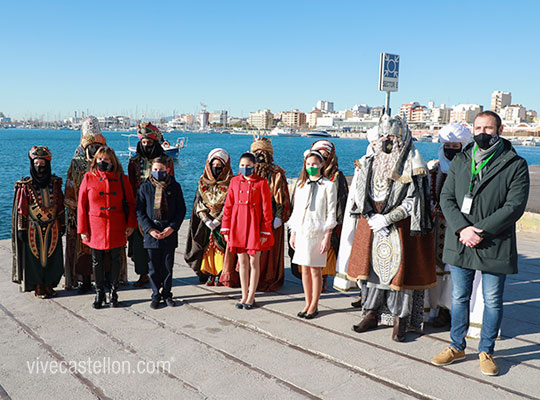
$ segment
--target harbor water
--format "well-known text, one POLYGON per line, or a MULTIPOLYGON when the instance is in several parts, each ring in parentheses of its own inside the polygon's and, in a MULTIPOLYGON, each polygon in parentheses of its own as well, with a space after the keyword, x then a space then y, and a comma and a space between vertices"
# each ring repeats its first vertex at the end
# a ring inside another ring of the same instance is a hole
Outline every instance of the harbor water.
MULTIPOLYGON (((0 131, 0 137, 3 143, 0 154, 0 179, 2 183, 0 187, 0 239, 10 238, 11 213, 13 198, 13 183, 22 177, 29 175, 29 167, 28 150, 34 145, 46 145, 53 152, 52 171, 64 181, 74 152, 80 141, 80 132, 64 130, 39 130, 8 129, 0 131)), ((247 135, 207 134, 184 132, 167 133, 164 137, 173 144, 179 136, 188 138, 187 147, 181 150, 179 160, 175 160, 175 177, 181 183, 188 210, 189 217, 198 181, 202 173, 207 155, 212 148, 221 147, 228 151, 231 156, 231 164, 234 172, 237 173, 239 157, 243 152, 248 151, 253 139, 247 135)), ((275 162, 285 170, 287 177, 297 177, 301 169, 303 153, 318 138, 308 137, 273 137, 274 155, 275 162)), ((332 138, 336 148, 340 168, 347 176, 354 173, 354 161, 364 155, 368 144, 367 140, 336 138, 332 138)), ((104 132, 108 145, 114 148, 118 155, 126 172, 128 159, 127 155, 128 139, 119 132, 104 132)), ((540 164, 540 147, 517 146, 517 152, 531 164, 540 164)), ((426 161, 437 157, 439 143, 417 142, 415 144, 426 161)))

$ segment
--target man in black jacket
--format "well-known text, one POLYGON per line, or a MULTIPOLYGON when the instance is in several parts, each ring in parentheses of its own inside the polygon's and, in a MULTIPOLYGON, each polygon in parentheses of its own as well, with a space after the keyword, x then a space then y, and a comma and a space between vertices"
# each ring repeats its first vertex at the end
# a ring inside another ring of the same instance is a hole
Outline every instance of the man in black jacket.
POLYGON ((502 322, 504 285, 507 274, 517 274, 516 223, 525 210, 529 192, 529 176, 527 162, 516 153, 510 142, 500 137, 503 130, 501 118, 491 110, 477 114, 474 124, 474 142, 457 155, 452 163, 441 193, 440 203, 448 225, 442 261, 450 265, 453 285, 452 306, 451 346, 433 358, 432 363, 436 365, 446 365, 465 358, 465 336, 469 326, 469 306, 475 272, 481 270, 483 296, 485 304, 479 349, 480 367, 484 375, 498 375, 498 368, 493 358, 494 344, 502 322))

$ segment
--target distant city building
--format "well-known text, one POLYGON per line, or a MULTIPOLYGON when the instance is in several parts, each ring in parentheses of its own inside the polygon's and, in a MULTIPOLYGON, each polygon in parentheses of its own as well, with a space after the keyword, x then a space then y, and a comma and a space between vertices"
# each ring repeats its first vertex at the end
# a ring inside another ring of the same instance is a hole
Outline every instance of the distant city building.
POLYGON ((221 110, 221 111, 210 113, 209 118, 209 123, 214 124, 218 124, 224 127, 227 125, 227 120, 228 114, 227 110, 221 110))
POLYGON ((380 106, 376 107, 371 108, 369 116, 371 117, 369 118, 379 118, 383 115, 384 109, 384 107, 380 106))
POLYGON ((364 117, 368 116, 370 113, 370 107, 365 104, 360 104, 362 105, 354 105, 352 109, 353 117, 363 118, 364 117))
POLYGON ((333 112, 334 110, 334 103, 329 101, 323 100, 319 100, 317 103, 316 108, 322 111, 329 112, 333 112))
POLYGON ((500 113, 502 109, 503 108, 510 105, 511 103, 511 92, 495 91, 492 93, 491 100, 491 110, 497 113, 500 113))
POLYGON ((208 125, 209 119, 209 113, 203 108, 199 114, 198 123, 199 121, 200 129, 206 129, 208 125))
POLYGON ((413 109, 421 105, 417 102, 412 102, 410 103, 403 104, 401 105, 399 115, 403 118, 404 118, 408 121, 412 119, 412 117, 413 109))
POLYGON ((282 113, 282 119, 281 121, 283 125, 290 127, 294 127, 298 128, 306 125, 306 114, 297 110, 286 111, 282 113))
POLYGON ((307 114, 307 124, 310 128, 318 126, 317 125, 317 119, 323 116, 323 112, 322 111, 318 109, 314 109, 314 110, 307 114))
POLYGON ((527 112, 526 108, 521 105, 508 105, 502 108, 499 113, 500 116, 503 121, 508 124, 518 124, 526 121, 527 117, 527 112))
POLYGON ((248 123, 252 126, 258 129, 269 129, 272 127, 274 118, 273 114, 267 109, 261 110, 257 110, 257 112, 250 112, 248 119, 248 123))
POLYGON ((462 122, 473 123, 475 118, 479 113, 483 111, 483 106, 476 104, 458 104, 460 105, 453 106, 450 115, 450 122, 455 122, 460 123, 462 122))

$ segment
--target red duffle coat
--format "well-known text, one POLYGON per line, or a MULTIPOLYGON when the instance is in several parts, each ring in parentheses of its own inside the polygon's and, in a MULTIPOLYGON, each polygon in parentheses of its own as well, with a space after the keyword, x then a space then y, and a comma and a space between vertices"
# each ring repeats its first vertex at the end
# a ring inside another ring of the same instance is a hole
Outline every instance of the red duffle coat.
POLYGON ((267 250, 273 245, 272 224, 273 220, 271 195, 267 180, 254 174, 248 179, 240 174, 231 179, 229 188, 223 212, 221 231, 222 234, 228 235, 228 246, 231 251, 239 253, 247 252, 253 254, 258 251, 267 250), (263 235, 267 237, 267 241, 262 246, 260 240, 263 235))
POLYGON ((118 173, 97 171, 87 172, 81 184, 79 192, 77 214, 77 234, 88 232, 90 236, 90 240, 84 243, 93 249, 106 250, 124 246, 127 240, 125 232, 127 227, 135 228, 137 224, 135 213, 136 204, 131 185, 127 176, 122 174, 126 198, 129 208, 129 217, 127 225, 122 204, 123 195, 118 173))

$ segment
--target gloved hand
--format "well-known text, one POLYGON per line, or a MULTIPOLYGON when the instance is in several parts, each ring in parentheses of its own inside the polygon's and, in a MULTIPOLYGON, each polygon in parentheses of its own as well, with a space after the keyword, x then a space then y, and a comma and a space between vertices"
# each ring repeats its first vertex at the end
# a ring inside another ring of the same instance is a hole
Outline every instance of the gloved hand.
POLYGON ((273 227, 274 229, 278 229, 278 228, 283 225, 281 224, 283 223, 281 219, 277 217, 275 217, 273 223, 273 227))
POLYGON ((382 229, 387 227, 388 226, 388 222, 387 222, 385 217, 381 214, 375 214, 368 219, 368 223, 373 232, 377 232, 382 229))

